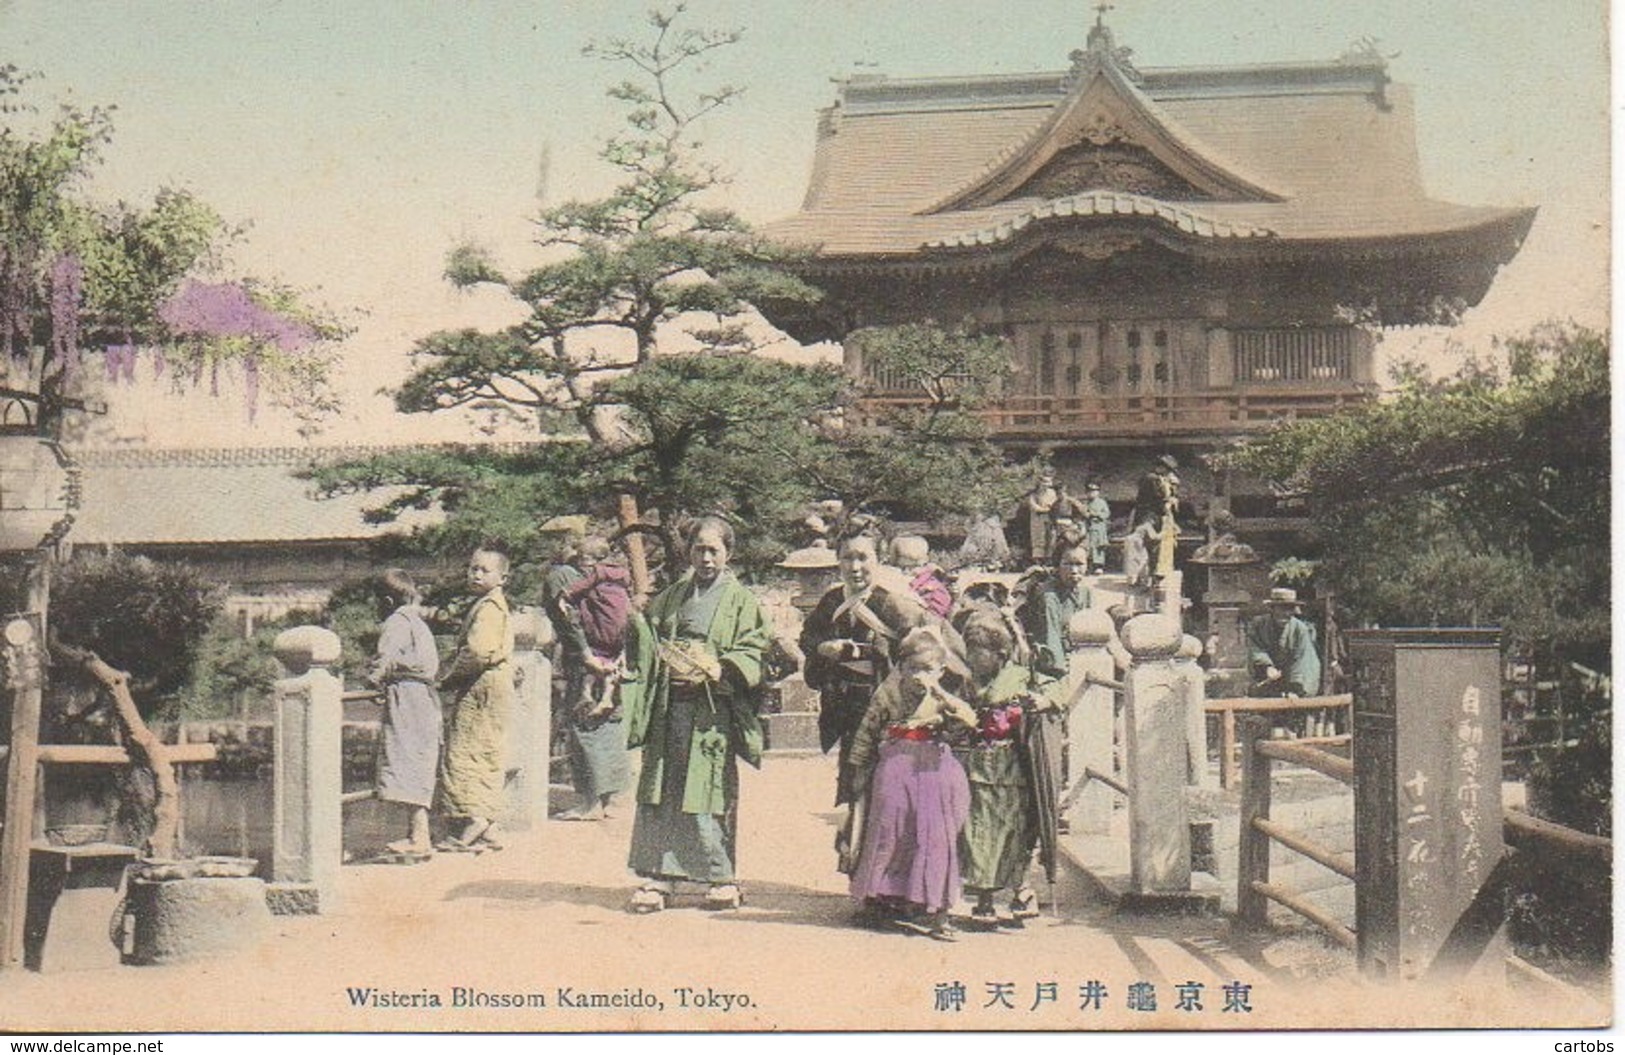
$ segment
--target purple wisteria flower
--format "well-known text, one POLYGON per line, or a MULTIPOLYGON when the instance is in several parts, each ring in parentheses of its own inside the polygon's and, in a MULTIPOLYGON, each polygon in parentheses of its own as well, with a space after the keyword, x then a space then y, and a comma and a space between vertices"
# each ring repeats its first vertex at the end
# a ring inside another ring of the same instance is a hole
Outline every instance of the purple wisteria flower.
POLYGON ((287 317, 258 303, 244 286, 233 283, 212 284, 189 280, 159 309, 159 318, 170 331, 181 337, 245 337, 269 343, 288 353, 300 351, 315 341, 317 334, 310 325, 287 317))

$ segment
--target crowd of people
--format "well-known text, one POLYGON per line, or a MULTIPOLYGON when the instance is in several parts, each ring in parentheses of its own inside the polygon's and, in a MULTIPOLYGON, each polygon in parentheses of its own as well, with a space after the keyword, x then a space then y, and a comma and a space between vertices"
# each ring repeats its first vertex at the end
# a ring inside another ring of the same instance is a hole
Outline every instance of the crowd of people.
MULTIPOLYGON (((1024 601, 997 603, 956 595, 922 537, 849 533, 835 544, 838 578, 807 612, 797 641, 782 647, 799 658, 805 685, 818 695, 819 745, 837 756, 833 803, 843 811, 832 864, 845 874, 863 922, 953 941, 952 908, 965 899, 972 928, 1013 925, 1038 914, 1038 896, 1029 881, 1035 853, 1054 834, 1071 622, 1091 604, 1088 576, 1103 569, 1108 510, 1094 486, 1082 502, 1071 499, 1048 479, 1028 499, 1034 527, 1071 520, 1080 530, 1051 532, 1042 574, 1027 579, 1024 601), (1047 517, 1064 502, 1068 517, 1047 517)), ((765 745, 760 703, 776 632, 758 599, 729 569, 736 538, 728 521, 710 516, 692 524, 685 535, 685 566, 643 604, 608 538, 590 534, 568 539, 542 582, 540 604, 558 632, 557 716, 564 727, 577 803, 561 820, 596 821, 619 809, 618 797, 631 791, 633 814, 628 866, 638 879, 628 907, 639 914, 664 911, 682 888, 698 888, 707 907, 736 908, 745 898, 737 870, 739 762, 759 767, 765 745)), ((479 549, 471 556, 466 576, 472 599, 453 657, 441 668, 416 589, 404 572, 386 572, 377 590, 383 619, 373 677, 387 696, 378 773, 378 797, 406 807, 405 836, 387 848, 401 860, 502 847, 503 733, 513 696, 513 630, 505 589, 509 559, 494 549, 479 549), (431 806, 446 820, 439 842, 430 841, 431 806)), ((1267 684, 1294 693, 1312 692, 1313 632, 1279 590, 1267 615, 1250 630, 1254 661, 1267 684)), ((1168 458, 1142 487, 1134 518, 1150 540, 1168 540, 1176 531, 1177 481, 1168 458)))

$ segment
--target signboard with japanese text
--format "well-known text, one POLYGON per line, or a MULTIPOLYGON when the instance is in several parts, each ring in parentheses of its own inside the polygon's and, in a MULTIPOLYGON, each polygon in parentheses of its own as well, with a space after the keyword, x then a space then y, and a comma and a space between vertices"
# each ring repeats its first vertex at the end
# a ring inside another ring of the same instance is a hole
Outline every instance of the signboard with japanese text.
POLYGON ((1355 631, 1349 634, 1355 689, 1355 746, 1357 859, 1371 879, 1357 888, 1361 961, 1373 972, 1414 979, 1426 975, 1471 906, 1481 897, 1501 897, 1500 888, 1484 889, 1503 853, 1500 757, 1501 705, 1501 661, 1497 631, 1355 631))

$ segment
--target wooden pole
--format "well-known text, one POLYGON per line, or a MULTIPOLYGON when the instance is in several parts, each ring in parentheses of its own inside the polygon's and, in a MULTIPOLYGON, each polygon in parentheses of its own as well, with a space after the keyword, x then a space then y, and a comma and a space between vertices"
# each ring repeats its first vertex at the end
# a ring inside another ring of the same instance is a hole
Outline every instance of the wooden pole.
POLYGON ((43 699, 44 655, 44 625, 48 599, 51 559, 47 549, 29 564, 25 608, 33 618, 34 646, 27 669, 11 672, 15 688, 12 701, 11 748, 8 756, 4 830, 0 835, 0 971, 20 967, 24 959, 24 932, 32 842, 34 837, 39 737, 43 699))
POLYGON ((1222 710, 1221 771, 1221 786, 1225 791, 1234 786, 1236 778, 1236 747, 1237 743, 1236 720, 1236 711, 1232 708, 1226 708, 1222 710))
MULTIPOLYGON (((634 596, 641 599, 649 596, 652 587, 642 535, 637 532, 627 532, 624 536, 624 544, 628 559, 628 568, 632 582, 634 596)), ((620 526, 623 530, 639 523, 640 515, 636 499, 633 495, 622 493, 618 498, 618 518, 620 526)))
POLYGON ((1259 819, 1268 820, 1271 806, 1271 759, 1257 749, 1259 741, 1269 736, 1269 723, 1264 717, 1249 715, 1240 720, 1240 734, 1242 743, 1243 775, 1239 824, 1237 908, 1239 924, 1248 929, 1263 929, 1267 924, 1267 897, 1259 888, 1268 884, 1270 871, 1270 838, 1253 823, 1259 819))

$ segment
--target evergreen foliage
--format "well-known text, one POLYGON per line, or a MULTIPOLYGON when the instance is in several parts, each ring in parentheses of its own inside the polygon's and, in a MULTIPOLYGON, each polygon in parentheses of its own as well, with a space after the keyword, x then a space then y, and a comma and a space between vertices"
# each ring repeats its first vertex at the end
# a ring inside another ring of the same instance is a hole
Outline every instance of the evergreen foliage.
POLYGON ((1454 375, 1436 380, 1415 365, 1401 365, 1396 395, 1354 414, 1292 424, 1248 443, 1226 458, 1229 465, 1264 477, 1304 504, 1320 544, 1317 578, 1331 586, 1351 617, 1344 625, 1501 627, 1505 652, 1560 687, 1569 743, 1537 756, 1531 769, 1532 797, 1545 805, 1552 819, 1586 830, 1608 832, 1611 795, 1611 573, 1610 340, 1606 333, 1566 325, 1549 325, 1497 344, 1490 355, 1471 356, 1454 375))
POLYGON ((131 691, 145 715, 179 691, 187 680, 203 642, 223 606, 219 591, 190 566, 116 552, 82 556, 59 570, 51 591, 51 633, 54 640, 95 652, 110 665, 131 674, 131 691))
POLYGON ((583 435, 588 443, 517 454, 499 449, 391 454, 317 474, 327 489, 404 485, 408 492, 377 510, 386 520, 409 508, 438 504, 451 515, 445 527, 419 533, 413 543, 443 555, 468 550, 479 539, 500 539, 520 558, 537 552, 536 524, 568 510, 610 519, 609 495, 631 494, 675 557, 676 529, 689 517, 720 512, 739 528, 737 563, 748 569, 774 560, 789 546, 810 502, 827 499, 919 517, 994 509, 1020 492, 973 412, 983 395, 997 390, 1011 365, 999 339, 923 325, 867 333, 876 357, 930 396, 924 409, 888 415, 877 430, 852 427, 841 412, 857 394, 850 380, 834 367, 797 365, 758 356, 754 301, 813 301, 819 293, 791 274, 796 255, 760 239, 737 217, 711 200, 724 179, 698 154, 695 123, 739 96, 732 86, 683 91, 681 84, 704 59, 740 40, 740 32, 687 28, 681 6, 650 14, 644 39, 593 43, 586 51, 634 72, 608 92, 625 107, 625 128, 600 151, 618 180, 605 198, 547 207, 537 219, 537 243, 554 258, 527 272, 510 276, 481 247, 457 246, 448 257, 445 276, 457 285, 496 285, 525 305, 527 319, 495 333, 468 329, 434 333, 416 343, 413 373, 394 394, 398 410, 424 412, 498 405, 532 415, 539 431, 583 435))

